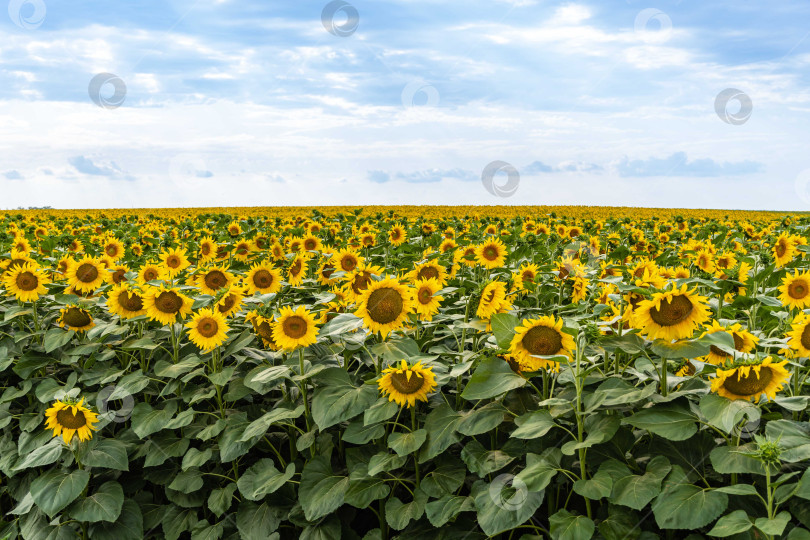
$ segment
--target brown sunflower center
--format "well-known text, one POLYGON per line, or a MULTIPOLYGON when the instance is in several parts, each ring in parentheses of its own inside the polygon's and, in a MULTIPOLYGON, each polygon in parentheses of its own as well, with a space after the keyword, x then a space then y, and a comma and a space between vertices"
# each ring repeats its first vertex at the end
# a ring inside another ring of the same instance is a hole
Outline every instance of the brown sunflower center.
POLYGON ((255 244, 257 248, 262 249, 266 249, 268 246, 268 242, 266 237, 257 237, 255 240, 255 244))
POLYGON ((496 293, 496 290, 497 289, 493 288, 489 290, 489 291, 483 298, 484 304, 488 304, 492 302, 494 298, 496 293))
POLYGON ((156 269, 152 268, 147 268, 143 273, 143 277, 145 281, 151 281, 157 279, 158 275, 158 273, 156 269))
POLYGON ((31 272, 26 271, 19 274, 16 278, 16 285, 20 290, 25 291, 32 291, 37 289, 39 282, 35 274, 31 272))
POLYGON ((434 279, 439 277, 439 271, 435 267, 429 266, 421 268, 417 275, 418 279, 434 279))
POLYGON ((87 263, 83 263, 77 268, 76 275, 77 279, 82 282, 87 283, 92 283, 98 278, 99 274, 98 270, 93 264, 87 263))
POLYGON ((86 326, 92 322, 92 319, 87 312, 79 308, 73 307, 68 307, 63 316, 63 321, 72 327, 82 327, 86 326))
POLYGON ((348 272, 353 270, 357 265, 357 260, 353 257, 347 256, 342 259, 340 263, 343 270, 348 272))
POLYGON ((249 246, 243 243, 241 243, 237 245, 236 249, 236 253, 239 255, 246 255, 249 251, 249 246))
POLYGON ((275 343, 273 338, 272 327, 267 321, 262 321, 256 328, 256 333, 262 338, 268 342, 275 343))
POLYGON ((118 269, 112 273, 111 276, 113 283, 118 284, 124 279, 125 271, 124 269, 118 269))
POLYGON ((56 420, 59 425, 67 429, 79 429, 85 427, 87 423, 86 417, 82 411, 77 409, 75 416, 70 409, 61 409, 56 414, 56 420))
POLYGON ((210 338, 216 335, 219 329, 217 321, 209 317, 205 317, 200 320, 197 325, 196 329, 202 336, 206 338, 210 338))
POLYGON ((432 298, 432 293, 431 289, 427 287, 422 287, 418 293, 418 298, 421 304, 429 304, 432 298))
POLYGON ((739 371, 724 380, 723 386, 725 389, 737 395, 756 395, 762 392, 768 385, 773 377, 773 374, 770 367, 761 367, 758 375, 752 368, 747 375, 742 377, 739 371))
POLYGON ((223 287, 227 284, 227 279, 223 272, 219 270, 212 270, 207 273, 204 278, 204 282, 208 288, 213 290, 217 290, 223 287))
POLYGON ((124 291, 119 295, 118 299, 118 303, 125 309, 129 311, 139 311, 143 309, 143 300, 140 295, 134 292, 130 291, 124 291))
POLYGON ((422 389, 424 382, 424 377, 418 373, 410 370, 410 380, 405 373, 393 373, 391 376, 391 383, 395 390, 403 394, 412 394, 417 392, 422 389))
POLYGON ((395 289, 386 287, 375 290, 369 296, 367 304, 367 311, 371 319, 377 323, 382 324, 387 324, 396 320, 402 312, 403 308, 403 299, 399 292, 395 289))
POLYGON ((399 230, 395 229, 391 232, 391 234, 390 238, 393 240, 397 240, 400 238, 401 234, 399 230))
POLYGON ((368 287, 371 282, 371 273, 364 271, 356 275, 352 282, 351 288, 355 294, 359 294, 361 290, 362 291, 368 288, 368 287))
POLYGON ((218 306, 219 313, 225 313, 229 311, 236 303, 237 299, 233 294, 229 294, 223 298, 218 306))
POLYGON ((653 321, 661 326, 673 326, 682 322, 688 318, 693 309, 693 304, 685 295, 678 295, 672 297, 670 302, 662 301, 659 308, 654 307, 650 309, 650 316, 653 321))
POLYGON ((777 256, 782 257, 785 253, 787 250, 787 246, 783 243, 785 242, 779 242, 775 247, 775 249, 777 256))
POLYGON ((181 261, 179 257, 176 255, 170 255, 166 260, 166 265, 170 267, 171 268, 177 268, 181 265, 181 261))
POLYGON ((253 276, 253 281, 256 286, 262 289, 270 287, 273 284, 274 280, 272 273, 265 269, 259 269, 253 276))
POLYGON ((285 336, 292 339, 299 339, 306 335, 308 327, 307 322, 305 319, 297 315, 293 315, 284 320, 282 327, 285 336))
POLYGON ((317 246, 317 241, 314 239, 308 239, 304 241, 304 246, 306 250, 314 250, 317 246))
MULTIPOLYGON (((735 333, 732 333, 733 338, 734 342, 734 348, 738 351, 743 351, 744 341, 742 337, 735 333)), ((730 357, 731 355, 711 344, 710 348, 711 352, 719 356, 726 357, 730 357)))
POLYGON ((301 272, 302 264, 299 258, 293 264, 290 269, 290 274, 294 276, 298 275, 301 272))
POLYGON ((109 256, 113 257, 117 255, 118 254, 118 250, 117 246, 113 245, 109 245, 105 247, 105 251, 109 256))
POLYGON ((182 307, 183 302, 179 295, 173 291, 165 291, 158 294, 155 299, 155 307, 161 312, 169 314, 175 314, 179 312, 182 307))
POLYGON ((321 274, 324 278, 328 279, 332 274, 335 270, 333 266, 330 264, 325 264, 321 272, 321 274))
POLYGON ((522 340, 522 344, 530 354, 544 356, 557 354, 563 348, 562 343, 562 337, 557 330, 544 326, 536 326, 527 331, 522 340))
POLYGON ((200 251, 202 255, 208 255, 211 251, 211 246, 206 243, 201 246, 200 251))
POLYGON ((497 248, 493 246, 487 246, 482 252, 484 258, 490 261, 494 261, 498 258, 499 252, 497 248))
POLYGON ((806 349, 810 349, 810 324, 806 324, 804 329, 801 335, 800 342, 806 349))
POLYGON ((788 287, 788 294, 791 298, 796 299, 802 299, 806 297, 810 291, 810 287, 805 280, 798 279, 792 282, 788 287))
POLYGON ((531 282, 533 281, 535 276, 533 272, 529 271, 524 271, 521 277, 523 282, 531 282))

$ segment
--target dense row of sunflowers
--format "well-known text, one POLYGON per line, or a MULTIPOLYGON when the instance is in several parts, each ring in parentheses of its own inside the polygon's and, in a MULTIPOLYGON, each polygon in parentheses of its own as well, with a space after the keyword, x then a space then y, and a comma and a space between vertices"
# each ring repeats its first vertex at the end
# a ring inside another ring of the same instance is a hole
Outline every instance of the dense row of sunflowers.
POLYGON ((517 206, 502 214, 465 209, 434 209, 425 216, 402 208, 243 212, 170 211, 6 214, 0 221, 0 480, 0 538, 340 538, 391 538, 422 532, 444 538, 653 538, 687 530, 713 536, 810 538, 810 425, 807 421, 807 359, 810 355, 810 267, 807 217, 679 211, 651 213, 592 208, 544 210, 517 206))

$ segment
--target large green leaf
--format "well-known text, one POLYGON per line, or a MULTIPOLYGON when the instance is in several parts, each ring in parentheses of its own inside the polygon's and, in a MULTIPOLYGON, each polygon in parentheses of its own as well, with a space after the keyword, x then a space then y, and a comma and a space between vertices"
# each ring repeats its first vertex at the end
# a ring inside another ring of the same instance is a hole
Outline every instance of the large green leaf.
POLYGON ((320 385, 316 390, 312 402, 312 416, 321 431, 336 424, 350 419, 362 413, 378 400, 378 387, 370 385, 354 386, 345 370, 341 368, 329 368, 320 373, 316 377, 320 385))
POLYGON ((672 468, 667 458, 662 456, 655 456, 648 464, 644 475, 628 475, 614 481, 610 501, 637 510, 641 510, 654 498, 660 493, 662 482, 672 468))
POLYGON ((307 520, 313 521, 334 512, 343 502, 349 483, 349 478, 344 476, 334 474, 329 459, 323 456, 317 456, 304 466, 302 473, 299 490, 299 499, 307 520))
POLYGON ((508 349, 515 334, 515 329, 520 325, 520 321, 517 316, 509 313, 496 313, 491 316, 490 320, 492 331, 500 348, 508 349))
POLYGON ((249 501, 243 501, 239 506, 236 522, 240 538, 244 540, 271 540, 273 534, 278 528, 285 513, 278 508, 271 506, 266 502, 259 504, 249 501))
POLYGON ((241 494, 247 499, 253 501, 263 500, 264 496, 275 492, 289 481, 295 473, 295 463, 288 464, 284 472, 279 471, 275 466, 273 460, 265 458, 259 461, 246 470, 238 479, 237 485, 241 494))
POLYGON ((519 427, 510 434, 510 437, 520 439, 532 439, 544 436, 552 428, 556 426, 550 414, 547 410, 537 410, 522 415, 515 419, 515 424, 519 427))
POLYGON ((510 390, 526 385, 526 380, 515 373, 506 361, 500 358, 487 358, 482 361, 474 372, 462 393, 463 398, 471 401, 491 398, 499 396, 510 390))
POLYGON ((402 502, 398 497, 392 497, 387 500, 385 506, 385 514, 386 520, 390 527, 395 530, 401 530, 405 528, 410 521, 420 519, 424 513, 427 500, 427 495, 418 488, 414 494, 414 499, 407 502, 402 502))
POLYGON ((713 521, 725 511, 728 505, 728 495, 709 488, 703 488, 689 484, 681 484, 669 489, 664 490, 653 502, 652 507, 656 522, 661 529, 681 529, 694 530, 705 526, 713 521))
POLYGON ((435 527, 441 527, 460 513, 466 511, 475 511, 475 506, 474 501, 471 497, 448 494, 440 498, 427 503, 425 507, 426 515, 431 524, 435 527))
POLYGON ((126 447, 125 443, 115 439, 109 439, 95 438, 90 441, 85 442, 80 446, 79 456, 83 465, 91 467, 104 468, 125 471, 129 471, 129 465, 126 447))
POLYGON ((551 536, 553 540, 589 540, 593 536, 596 527, 593 521, 586 516, 574 515, 563 509, 552 515, 549 519, 551 536))
POLYGON ((624 419, 622 423, 628 424, 640 429, 645 429, 670 440, 677 441, 686 440, 697 432, 696 417, 689 409, 674 403, 666 403, 643 409, 624 419))
POLYGON ((747 531, 754 525, 744 510, 737 510, 718 519, 713 528, 707 533, 711 536, 718 537, 727 537, 747 531))
POLYGON ((130 499, 126 499, 123 503, 119 516, 115 522, 111 523, 104 521, 91 524, 89 531, 88 537, 96 540, 142 540, 144 537, 144 529, 143 516, 140 508, 136 502, 130 499))
POLYGON ((477 512, 477 523, 487 535, 492 536, 515 528, 529 520, 541 505, 544 497, 544 492, 530 492, 510 475, 502 475, 495 478, 491 484, 480 480, 474 484, 472 494, 477 512))
POLYGON ((69 510, 70 516, 78 521, 91 522, 105 521, 110 522, 115 522, 118 518, 121 512, 124 501, 123 489, 119 483, 115 481, 108 481, 103 484, 93 493, 83 498, 76 500, 71 506, 69 510))
POLYGON ((90 475, 86 470, 77 469, 71 472, 66 472, 62 470, 50 470, 38 477, 31 483, 30 492, 35 503, 41 510, 50 516, 54 516, 79 496, 89 481, 90 475))
POLYGON ((443 403, 432 410, 427 416, 424 427, 427 433, 427 442, 422 446, 419 458, 420 463, 426 461, 435 457, 452 445, 460 440, 459 436, 456 432, 456 428, 462 416, 445 403, 443 403))
POLYGON ((493 402, 468 412, 462 412, 456 430, 463 435, 474 436, 489 432, 499 426, 509 414, 506 408, 499 403, 493 402))

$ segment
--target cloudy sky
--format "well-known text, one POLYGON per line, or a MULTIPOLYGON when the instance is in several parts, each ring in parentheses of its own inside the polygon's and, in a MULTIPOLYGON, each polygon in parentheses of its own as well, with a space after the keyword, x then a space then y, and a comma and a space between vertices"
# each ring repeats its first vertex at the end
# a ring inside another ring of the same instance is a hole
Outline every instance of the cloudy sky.
POLYGON ((810 2, 755 2, 678 0, 563 2, 524 0, 441 1, 437 0, 366 1, 170 0, 115 2, 96 0, 11 0, 0 26, 0 208, 49 205, 58 208, 366 204, 566 204, 800 210, 810 211, 810 89, 810 2))

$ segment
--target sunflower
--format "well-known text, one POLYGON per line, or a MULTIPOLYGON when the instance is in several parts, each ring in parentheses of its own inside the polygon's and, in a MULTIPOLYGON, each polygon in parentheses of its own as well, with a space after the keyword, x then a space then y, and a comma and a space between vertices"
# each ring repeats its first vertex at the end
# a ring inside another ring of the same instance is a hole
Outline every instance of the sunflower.
POLYGON ((75 433, 81 442, 92 439, 92 431, 98 429, 93 425, 98 422, 97 415, 83 405, 84 397, 77 402, 66 397, 64 401, 58 400, 46 411, 45 416, 46 420, 45 429, 53 430, 53 438, 62 435, 65 443, 70 443, 75 433))
POLYGON ((488 269, 498 268, 503 266, 507 252, 506 247, 500 239, 492 239, 484 242, 477 247, 476 252, 476 260, 478 264, 488 269))
POLYGON ((262 294, 269 294, 278 292, 281 287, 281 276, 279 271, 271 266, 261 263, 256 263, 249 271, 245 279, 246 286, 251 294, 258 292, 262 294))
POLYGON ((585 277, 581 276, 575 276, 573 280, 573 284, 572 295, 571 299, 573 303, 577 303, 581 302, 585 300, 587 296, 589 281, 585 277))
POLYGON ((173 247, 160 253, 160 259, 165 270, 169 277, 173 278, 185 269, 191 265, 187 257, 185 249, 181 247, 173 247))
POLYGON ((228 317, 239 311, 241 308, 246 291, 246 287, 238 285, 232 285, 216 304, 217 309, 223 316, 228 317))
POLYGON ((273 341, 281 348, 288 351, 296 350, 299 347, 307 347, 317 342, 318 331, 316 327, 315 318, 304 306, 299 306, 294 310, 290 307, 286 306, 281 308, 280 313, 276 321, 273 325, 273 341))
POLYGON ((113 264, 106 269, 105 276, 106 281, 111 284, 116 285, 121 283, 125 281, 125 274, 130 271, 129 267, 124 264, 113 264))
POLYGON ((234 275, 228 271, 225 266, 214 266, 201 271, 196 277, 196 283, 202 293, 215 296, 219 291, 230 286, 235 280, 234 275))
POLYGON ((248 261, 253 250, 253 245, 251 241, 247 240, 241 240, 236 243, 233 248, 234 258, 239 261, 246 262, 248 261))
POLYGON ((537 265, 533 263, 524 263, 518 271, 518 275, 522 285, 526 287, 534 283, 537 278, 539 271, 539 269, 537 265))
POLYGON ((732 400, 739 400, 739 399, 760 401, 763 393, 768 400, 773 400, 776 394, 791 376, 784 367, 788 361, 774 362, 769 356, 763 359, 733 363, 727 366, 728 369, 718 369, 715 377, 711 383, 711 391, 732 400))
POLYGON ((254 333, 260 337, 266 347, 274 351, 281 349, 273 337, 273 327, 274 323, 273 318, 265 318, 255 311, 251 311, 245 318, 246 322, 250 322, 254 328, 254 333))
POLYGON ((345 288, 346 295, 349 300, 356 302, 358 298, 369 286, 372 282, 375 276, 380 276, 385 272, 382 268, 377 266, 361 263, 354 272, 348 274, 345 278, 348 282, 345 288))
POLYGON ((200 261, 207 261, 214 258, 216 254, 218 246, 214 239, 209 236, 206 236, 200 240, 199 244, 198 253, 198 257, 200 261))
POLYGON ((535 358, 539 356, 554 356, 563 355, 570 358, 575 346, 573 337, 567 333, 562 331, 563 323, 562 319, 557 319, 553 316, 542 316, 536 319, 526 319, 522 324, 515 328, 515 335, 510 344, 509 352, 526 371, 536 371, 542 368, 556 368, 557 362, 549 359, 535 358))
POLYGON ((139 291, 135 290, 125 283, 114 286, 107 294, 107 306, 110 312, 118 315, 123 319, 128 319, 147 314, 145 313, 143 297, 139 291))
POLYGON ((225 317, 217 311, 210 308, 205 308, 195 313, 185 327, 189 329, 189 339, 193 343, 203 352, 209 352, 223 344, 227 337, 228 326, 225 317))
POLYGON ((791 326, 791 330, 788 334, 789 338, 788 345, 791 349, 797 352, 799 357, 810 357, 810 316, 804 313, 800 313, 793 321, 791 326))
POLYGON ((777 239, 772 249, 775 263, 777 267, 783 267, 793 259, 796 252, 796 248, 787 233, 782 233, 777 239))
POLYGON ((338 269, 348 273, 354 272, 364 259, 352 250, 340 250, 333 256, 336 262, 336 266, 338 269))
POLYGON ((388 396, 389 401, 395 401, 398 405, 412 407, 416 404, 416 400, 427 402, 427 394, 435 389, 437 385, 432 368, 424 366, 419 362, 411 366, 403 359, 399 365, 386 368, 378 381, 378 388, 384 396, 388 396))
POLYGON ((699 268, 705 272, 709 273, 713 273, 715 270, 714 256, 711 252, 704 250, 699 250, 694 257, 694 264, 699 268))
POLYGON ((38 300, 39 296, 46 294, 47 290, 46 286, 50 281, 44 273, 36 264, 30 263, 26 263, 25 265, 16 267, 6 272, 3 277, 3 281, 8 295, 14 295, 19 301, 26 302, 32 302, 38 300))
POLYGON ((391 331, 401 328, 407 320, 409 313, 413 310, 414 304, 411 292, 392 277, 370 283, 357 299, 358 308, 354 314, 363 319, 364 325, 373 332, 379 332, 384 340, 391 331))
POLYGON ((241 234, 242 230, 238 222, 234 221, 229 224, 227 228, 228 232, 231 237, 235 237, 241 234))
POLYGON ((657 339, 676 340, 690 337, 696 329, 710 319, 710 313, 706 303, 707 299, 696 294, 695 289, 688 291, 685 283, 680 289, 676 287, 664 292, 654 293, 652 298, 641 300, 633 310, 633 317, 632 324, 650 339, 657 339))
POLYGON ((402 226, 398 225, 394 225, 389 231, 389 242, 394 246, 398 246, 402 244, 407 241, 407 234, 405 230, 402 226))
POLYGON ((66 276, 70 284, 77 290, 83 292, 92 292, 104 283, 105 271, 103 266, 95 259, 91 257, 86 256, 75 263, 69 268, 66 276))
POLYGON ((320 251, 323 247, 321 242, 319 238, 313 234, 309 234, 304 237, 302 242, 304 250, 309 251, 320 251))
POLYGON ((447 283, 448 277, 446 268, 436 261, 427 261, 427 262, 415 264, 414 270, 408 273, 408 278, 415 281, 422 279, 435 279, 443 286, 447 283))
POLYGON ((489 319, 494 314, 498 312, 506 301, 506 287, 505 283, 498 281, 492 281, 485 286, 482 292, 478 307, 476 312, 476 316, 481 319, 489 319))
POLYGON ((93 319, 88 311, 76 305, 71 305, 66 306, 60 310, 60 316, 57 321, 60 327, 79 332, 89 330, 95 326, 93 319))
POLYGON ((309 258, 308 254, 297 254, 294 258, 290 266, 287 271, 287 281, 292 286, 297 286, 301 284, 306 276, 307 269, 309 258))
POLYGON ((416 313, 419 315, 420 320, 427 321, 431 321, 434 314, 438 312, 441 302, 444 298, 435 294, 442 288, 439 282, 435 279, 420 279, 415 282, 415 289, 413 292, 413 301, 416 313))
POLYGON ((111 238, 104 244, 103 248, 104 254, 110 258, 115 261, 123 257, 125 249, 123 243, 119 240, 115 238, 111 238))
MULTIPOLYGON (((740 326, 739 322, 730 326, 722 326, 716 321, 712 321, 712 325, 706 330, 705 334, 710 334, 723 331, 732 335, 734 342, 734 349, 742 353, 749 353, 753 351, 759 339, 759 338, 740 326)), ((705 357, 705 361, 714 365, 719 365, 732 358, 733 356, 713 345, 711 345, 709 354, 705 357)))
POLYGON ((146 263, 138 270, 137 281, 140 286, 146 286, 149 282, 157 280, 163 280, 166 276, 164 269, 160 266, 154 263, 146 263))
POLYGON ((179 289, 169 288, 164 286, 159 288, 150 288, 143 298, 147 316, 152 320, 159 322, 164 325, 176 323, 178 318, 183 319, 192 312, 191 308, 193 300, 181 293, 179 289))
POLYGON ((796 269, 793 275, 788 274, 782 281, 782 285, 779 288, 780 294, 779 298, 784 306, 801 310, 810 305, 810 272, 804 272, 800 273, 796 269))
POLYGON ((68 250, 72 252, 80 252, 84 251, 84 246, 82 242, 78 239, 74 238, 68 246, 68 250))

